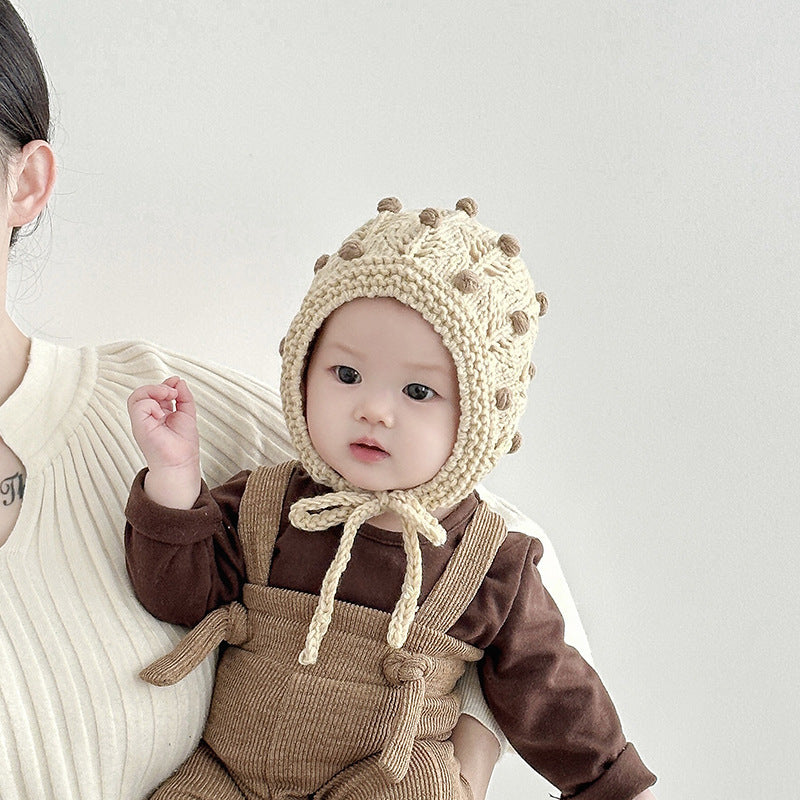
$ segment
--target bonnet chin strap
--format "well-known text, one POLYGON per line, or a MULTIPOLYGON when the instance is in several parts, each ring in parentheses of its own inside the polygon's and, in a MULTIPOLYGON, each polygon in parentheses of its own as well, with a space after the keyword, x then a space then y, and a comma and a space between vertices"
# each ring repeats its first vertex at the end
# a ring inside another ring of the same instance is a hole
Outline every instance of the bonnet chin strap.
POLYGON ((309 531, 321 531, 344 522, 344 528, 336 554, 327 571, 321 586, 320 597, 311 621, 304 648, 298 657, 301 664, 316 664, 320 644, 330 624, 336 590, 342 575, 349 561, 356 534, 365 521, 387 511, 392 511, 401 518, 403 526, 403 543, 407 562, 401 595, 392 613, 386 640, 392 648, 401 648, 405 642, 416 611, 422 583, 422 560, 418 536, 423 536, 438 547, 446 541, 446 532, 436 518, 424 508, 417 498, 403 490, 387 492, 340 491, 297 500, 290 509, 289 518, 294 527, 309 531))

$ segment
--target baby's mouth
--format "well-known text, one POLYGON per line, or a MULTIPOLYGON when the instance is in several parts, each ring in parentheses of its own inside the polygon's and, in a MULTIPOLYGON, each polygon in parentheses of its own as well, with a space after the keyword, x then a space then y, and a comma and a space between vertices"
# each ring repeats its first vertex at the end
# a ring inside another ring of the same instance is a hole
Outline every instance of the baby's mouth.
POLYGON ((350 450, 353 456, 362 461, 370 463, 380 461, 386 458, 390 455, 377 441, 364 438, 356 441, 350 444, 350 450))

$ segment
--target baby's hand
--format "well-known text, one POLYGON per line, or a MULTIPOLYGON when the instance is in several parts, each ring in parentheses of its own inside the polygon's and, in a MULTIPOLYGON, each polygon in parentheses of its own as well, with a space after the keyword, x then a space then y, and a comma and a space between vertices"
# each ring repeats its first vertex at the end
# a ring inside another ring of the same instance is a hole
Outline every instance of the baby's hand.
POLYGON ((199 460, 199 439, 196 422, 196 412, 193 398, 185 382, 177 377, 172 377, 157 385, 145 385, 135 390, 128 399, 128 408, 134 437, 151 469, 180 468, 199 460))
POLYGON ((146 460, 149 470, 145 480, 145 493, 160 504, 174 508, 191 508, 200 492, 199 441, 194 400, 184 380, 172 376, 159 385, 145 385, 135 390, 128 399, 128 408, 134 437, 146 460))

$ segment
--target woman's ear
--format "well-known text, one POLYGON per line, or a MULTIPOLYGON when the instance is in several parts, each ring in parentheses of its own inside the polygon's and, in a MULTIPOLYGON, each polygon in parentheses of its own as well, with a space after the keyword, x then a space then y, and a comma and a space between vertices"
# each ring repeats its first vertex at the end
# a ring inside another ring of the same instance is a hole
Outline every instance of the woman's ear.
POLYGON ((26 144, 9 164, 9 191, 8 226, 12 228, 22 227, 36 218, 46 206, 52 192, 56 176, 55 156, 50 145, 42 140, 35 140, 26 144))

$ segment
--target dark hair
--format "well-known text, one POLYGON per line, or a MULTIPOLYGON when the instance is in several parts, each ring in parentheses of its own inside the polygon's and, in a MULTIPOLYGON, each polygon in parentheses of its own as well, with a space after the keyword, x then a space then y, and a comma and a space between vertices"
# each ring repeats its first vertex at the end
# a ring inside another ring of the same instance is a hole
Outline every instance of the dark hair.
MULTIPOLYGON (((9 160, 15 153, 30 141, 41 139, 48 140, 50 132, 50 113, 47 83, 42 65, 27 28, 15 9, 8 0, 0 0, 0 168, 4 182, 7 177, 9 160)), ((15 243, 19 228, 12 231, 11 243, 15 243)))

